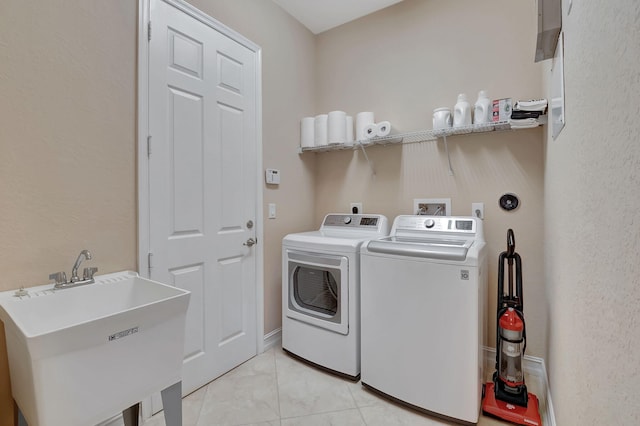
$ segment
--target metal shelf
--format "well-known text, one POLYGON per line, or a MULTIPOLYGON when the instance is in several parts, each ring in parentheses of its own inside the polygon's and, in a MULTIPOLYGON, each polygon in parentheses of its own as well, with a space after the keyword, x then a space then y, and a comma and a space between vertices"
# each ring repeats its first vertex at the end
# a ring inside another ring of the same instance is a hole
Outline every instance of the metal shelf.
POLYGON ((310 152, 321 152, 357 149, 361 147, 366 148, 373 146, 399 144, 408 144, 429 141, 434 141, 441 137, 485 132, 511 130, 511 127, 508 121, 498 122, 454 128, 443 129, 439 130, 424 130, 406 133, 394 134, 384 137, 377 137, 365 140, 361 140, 355 141, 349 144, 332 144, 319 147, 307 147, 299 148, 299 153, 310 152))
MULTIPOLYGON (((443 139, 447 157, 450 175, 454 174, 451 164, 447 141, 447 136, 453 136, 477 133, 483 133, 495 131, 519 130, 525 128, 512 128, 509 121, 496 122, 453 128, 433 130, 425 130, 398 134, 394 134, 384 137, 376 137, 365 140, 360 140, 347 144, 334 144, 318 147, 299 147, 299 154, 306 152, 320 152, 361 149, 365 158, 368 163, 373 175, 375 175, 375 170, 366 152, 366 148, 376 146, 380 146, 400 144, 409 144, 430 141, 435 141, 439 138, 443 139)), ((546 124, 546 114, 539 117, 539 125, 546 124)))

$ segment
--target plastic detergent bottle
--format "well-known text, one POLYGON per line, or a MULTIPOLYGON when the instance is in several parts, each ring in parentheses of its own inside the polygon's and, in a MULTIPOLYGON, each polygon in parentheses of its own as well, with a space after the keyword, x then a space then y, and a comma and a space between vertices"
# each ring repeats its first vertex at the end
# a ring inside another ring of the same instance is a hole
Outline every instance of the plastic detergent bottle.
POLYGON ((481 90, 478 95, 478 98, 475 104, 474 109, 474 124, 480 124, 487 123, 491 122, 491 102, 485 90, 481 90))
POLYGON ((471 125, 471 111, 469 102, 467 100, 466 94, 459 94, 457 102, 454 108, 454 114, 453 127, 462 127, 471 125))

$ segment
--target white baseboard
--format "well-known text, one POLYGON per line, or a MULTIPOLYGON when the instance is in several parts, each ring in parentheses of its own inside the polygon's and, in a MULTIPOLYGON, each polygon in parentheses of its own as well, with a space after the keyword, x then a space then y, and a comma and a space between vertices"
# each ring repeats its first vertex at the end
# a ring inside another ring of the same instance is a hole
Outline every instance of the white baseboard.
MULTIPOLYGON (((523 365, 524 371, 538 380, 542 388, 541 395, 537 395, 539 400, 540 410, 540 414, 542 418, 543 425, 548 426, 556 426, 555 418, 545 363, 543 358, 541 358, 525 355, 523 365)), ((495 348, 491 348, 484 346, 483 351, 485 368, 492 372, 495 368, 495 363, 496 355, 495 348)))
POLYGON ((281 339, 282 329, 278 328, 264 335, 263 353, 265 352, 273 347, 281 345, 281 339))

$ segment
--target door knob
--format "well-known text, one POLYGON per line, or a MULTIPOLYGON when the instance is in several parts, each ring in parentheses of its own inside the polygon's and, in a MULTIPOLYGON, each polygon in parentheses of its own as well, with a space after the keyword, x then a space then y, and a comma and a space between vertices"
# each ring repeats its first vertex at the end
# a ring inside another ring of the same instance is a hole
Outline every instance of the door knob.
POLYGON ((257 243, 257 241, 253 238, 249 238, 243 245, 250 247, 251 247, 257 243))

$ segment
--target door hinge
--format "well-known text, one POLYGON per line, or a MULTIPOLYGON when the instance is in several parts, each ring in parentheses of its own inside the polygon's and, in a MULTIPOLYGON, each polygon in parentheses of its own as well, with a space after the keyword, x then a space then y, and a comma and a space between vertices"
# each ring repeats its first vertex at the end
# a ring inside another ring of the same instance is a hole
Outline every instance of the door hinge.
POLYGON ((152 138, 150 134, 148 137, 147 135, 147 152, 149 158, 151 155, 151 140, 152 138))
POLYGON ((149 252, 148 255, 148 266, 149 272, 153 267, 152 261, 153 255, 153 253, 149 252))
POLYGON ((152 40, 151 39, 151 21, 149 21, 148 24, 148 41, 152 40))

